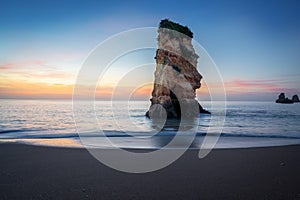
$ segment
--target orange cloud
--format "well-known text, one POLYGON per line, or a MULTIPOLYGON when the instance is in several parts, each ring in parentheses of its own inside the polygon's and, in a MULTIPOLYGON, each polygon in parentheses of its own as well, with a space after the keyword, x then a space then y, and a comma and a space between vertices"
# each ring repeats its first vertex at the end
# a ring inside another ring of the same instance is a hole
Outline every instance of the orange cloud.
POLYGON ((116 87, 112 85, 103 85, 98 87, 96 91, 96 95, 97 99, 112 99, 110 98, 117 99, 149 99, 149 98, 151 95, 153 87, 153 84, 145 84, 145 85, 135 88, 136 87, 122 86, 118 86, 116 87))
POLYGON ((44 61, 40 60, 34 61, 26 61, 17 63, 7 64, 0 65, 0 78, 1 76, 0 85, 1 86, 7 82, 12 82, 16 81, 19 82, 23 81, 28 82, 50 84, 72 84, 75 77, 75 71, 69 71, 58 69, 61 67, 53 66, 48 64, 44 61))
POLYGON ((70 98, 72 95, 73 90, 73 86, 71 85, 57 84, 52 84, 36 83, 28 82, 20 81, 22 82, 14 81, 0 86, 0 93, 2 97, 13 98, 70 98))
MULTIPOLYGON (((65 71, 58 67, 47 64, 44 60, 33 60, 23 62, 8 64, 4 64, 0 65, 0 98, 71 98, 73 93, 73 89, 76 73, 75 71, 65 71)), ((294 92, 296 91, 295 87, 289 87, 289 83, 292 86, 298 84, 292 83, 290 79, 278 80, 238 80, 225 81, 224 86, 227 94, 240 96, 246 94, 262 94, 267 92, 271 93, 288 92, 294 92)), ((107 83, 96 88, 96 91, 93 87, 85 86, 80 86, 80 97, 82 98, 94 91, 97 99, 111 99, 112 95, 117 99, 126 99, 130 96, 131 99, 150 99, 153 85, 154 84, 150 83, 136 88, 130 84, 124 84, 116 88, 113 84, 107 83)), ((197 95, 198 99, 209 100, 211 91, 218 95, 223 90, 222 85, 218 84, 210 83, 209 88, 203 79, 201 88, 197 90, 197 95)))

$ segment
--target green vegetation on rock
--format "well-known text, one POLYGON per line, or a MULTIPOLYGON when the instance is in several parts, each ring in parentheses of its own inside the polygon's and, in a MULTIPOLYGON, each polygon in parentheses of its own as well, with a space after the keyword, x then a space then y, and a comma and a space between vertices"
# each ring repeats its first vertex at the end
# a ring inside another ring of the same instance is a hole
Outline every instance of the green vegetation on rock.
POLYGON ((159 28, 165 28, 177 31, 186 35, 192 38, 193 38, 193 34, 192 32, 187 26, 183 26, 178 23, 173 22, 167 19, 164 19, 163 21, 162 19, 159 25, 159 28))

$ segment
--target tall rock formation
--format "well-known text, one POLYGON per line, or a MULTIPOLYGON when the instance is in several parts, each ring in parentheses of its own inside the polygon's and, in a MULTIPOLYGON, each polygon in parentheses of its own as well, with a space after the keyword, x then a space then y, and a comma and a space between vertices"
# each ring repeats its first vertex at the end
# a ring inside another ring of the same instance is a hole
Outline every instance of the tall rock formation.
POLYGON ((196 99, 196 89, 199 89, 201 85, 200 82, 202 78, 201 74, 197 70, 197 60, 199 56, 196 54, 192 44, 192 40, 193 34, 189 28, 165 19, 160 22, 158 33, 158 48, 156 52, 156 66, 154 87, 152 92, 151 105, 150 109, 145 115, 151 117, 161 117, 165 115, 169 118, 179 118, 183 116, 190 117, 197 116, 199 112, 210 113, 203 109, 196 99))

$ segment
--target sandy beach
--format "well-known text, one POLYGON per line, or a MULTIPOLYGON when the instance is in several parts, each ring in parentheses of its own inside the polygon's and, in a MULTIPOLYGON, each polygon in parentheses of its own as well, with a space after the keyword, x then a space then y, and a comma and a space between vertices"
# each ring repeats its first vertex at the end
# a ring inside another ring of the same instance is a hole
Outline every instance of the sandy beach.
POLYGON ((117 171, 107 167, 96 160, 84 149, 45 147, 3 143, 0 147, 0 199, 274 199, 300 199, 300 159, 299 155, 300 146, 269 147, 263 148, 213 150, 208 156, 201 160, 197 158, 198 150, 188 150, 179 160, 167 167, 158 171, 144 174, 130 174, 117 171))

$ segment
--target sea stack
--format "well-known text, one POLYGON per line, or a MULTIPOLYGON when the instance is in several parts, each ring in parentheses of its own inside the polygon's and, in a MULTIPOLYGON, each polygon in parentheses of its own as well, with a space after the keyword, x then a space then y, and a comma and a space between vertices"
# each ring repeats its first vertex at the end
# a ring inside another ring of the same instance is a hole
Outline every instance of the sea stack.
POLYGON ((158 32, 158 47, 155 58, 156 62, 155 78, 151 101, 151 106, 149 110, 145 115, 151 118, 154 117, 164 117, 163 114, 168 118, 179 118, 183 116, 196 117, 200 112, 205 113, 210 113, 203 109, 196 99, 196 89, 199 89, 201 85, 200 83, 202 76, 197 70, 197 60, 199 56, 195 52, 192 43, 193 34, 189 28, 173 22, 167 19, 160 21, 158 32))
POLYGON ((299 99, 298 95, 293 95, 292 100, 295 104, 296 103, 300 102, 299 99))
POLYGON ((292 104, 293 102, 293 100, 291 100, 287 98, 286 98, 284 93, 282 93, 278 96, 278 100, 277 98, 276 103, 288 104, 292 104))

